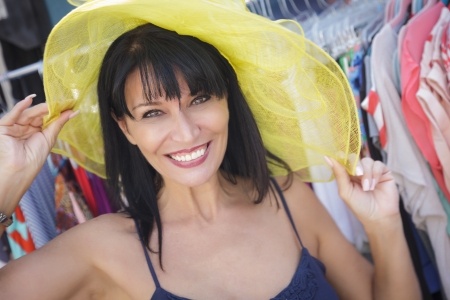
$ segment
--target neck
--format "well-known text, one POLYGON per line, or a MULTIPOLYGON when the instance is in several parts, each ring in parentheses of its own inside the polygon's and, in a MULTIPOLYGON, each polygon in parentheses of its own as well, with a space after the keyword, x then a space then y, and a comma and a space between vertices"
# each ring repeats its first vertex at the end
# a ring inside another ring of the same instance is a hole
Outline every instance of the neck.
POLYGON ((164 180, 164 186, 161 191, 158 203, 161 215, 164 222, 179 221, 193 221, 202 224, 208 224, 214 222, 222 211, 231 205, 241 202, 247 202, 251 201, 247 191, 248 191, 241 179, 236 185, 226 180, 220 172, 203 184, 194 187, 190 187, 171 181, 164 180))

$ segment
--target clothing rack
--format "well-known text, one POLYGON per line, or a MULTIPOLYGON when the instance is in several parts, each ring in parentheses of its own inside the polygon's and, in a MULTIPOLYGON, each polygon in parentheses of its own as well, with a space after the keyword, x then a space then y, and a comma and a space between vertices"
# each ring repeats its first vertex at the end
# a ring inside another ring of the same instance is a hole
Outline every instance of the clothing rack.
MULTIPOLYGON (((6 81, 19 78, 26 75, 36 72, 42 77, 43 62, 44 61, 40 60, 36 62, 19 68, 14 70, 8 71, 0 75, 0 84, 6 81)), ((0 103, 0 112, 8 111, 14 104, 11 98, 4 96, 6 95, 2 92, 0 96, 0 103)), ((4 86, 2 87, 8 90, 10 89, 4 86)))
POLYGON ((4 81, 18 78, 29 74, 35 72, 39 72, 40 76, 42 76, 43 61, 41 60, 40 60, 36 62, 17 69, 15 70, 9 71, 5 73, 0 75, 0 83, 4 81))

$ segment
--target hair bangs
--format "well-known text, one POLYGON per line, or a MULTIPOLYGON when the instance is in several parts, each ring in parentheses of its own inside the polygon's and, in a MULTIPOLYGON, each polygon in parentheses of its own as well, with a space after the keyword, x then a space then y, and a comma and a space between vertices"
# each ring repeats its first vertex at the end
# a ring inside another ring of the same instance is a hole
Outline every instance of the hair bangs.
POLYGON ((112 82, 116 82, 113 93, 113 110, 118 118, 125 114, 132 118, 134 118, 126 105, 125 97, 123 93, 126 80, 131 72, 138 70, 140 74, 144 97, 150 102, 162 97, 168 100, 180 100, 181 94, 179 80, 184 78, 192 96, 201 93, 213 95, 222 98, 228 94, 227 70, 220 58, 220 53, 212 46, 202 42, 195 37, 179 35, 175 32, 168 31, 163 35, 152 31, 156 29, 143 26, 131 34, 123 38, 121 45, 127 49, 128 55, 119 59, 116 76, 112 82))
POLYGON ((143 93, 148 101, 152 101, 158 97, 163 97, 167 100, 180 99, 181 95, 179 80, 184 79, 188 85, 191 95, 195 95, 201 92, 222 97, 227 94, 227 82, 225 72, 221 69, 218 61, 216 61, 212 51, 218 51, 205 44, 199 44, 196 38, 189 36, 178 36, 177 38, 171 39, 166 36, 164 40, 153 37, 151 41, 143 41, 139 48, 141 48, 140 53, 135 53, 136 57, 136 66, 139 70, 143 88, 143 93))

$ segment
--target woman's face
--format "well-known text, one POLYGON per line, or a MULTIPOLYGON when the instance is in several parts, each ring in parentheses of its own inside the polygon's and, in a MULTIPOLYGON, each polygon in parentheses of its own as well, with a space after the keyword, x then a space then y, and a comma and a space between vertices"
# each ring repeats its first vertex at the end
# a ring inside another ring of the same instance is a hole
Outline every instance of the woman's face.
POLYGON ((120 127, 130 142, 137 145, 147 160, 163 178, 165 182, 172 181, 188 186, 196 186, 207 182, 212 176, 216 174, 223 159, 227 144, 229 115, 226 99, 220 99, 215 96, 201 93, 192 96, 184 79, 180 75, 178 78, 182 99, 166 100, 164 96, 149 102, 144 95, 139 71, 137 69, 128 76, 125 86, 125 95, 127 106, 135 120, 126 116, 118 122, 120 127))

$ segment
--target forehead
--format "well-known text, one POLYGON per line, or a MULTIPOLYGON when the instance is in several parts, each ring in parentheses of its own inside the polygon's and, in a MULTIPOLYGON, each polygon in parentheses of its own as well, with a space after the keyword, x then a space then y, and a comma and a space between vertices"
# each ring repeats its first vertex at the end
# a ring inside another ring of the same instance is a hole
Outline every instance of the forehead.
MULTIPOLYGON (((144 100, 149 102, 163 100, 167 100, 175 97, 168 97, 166 92, 159 81, 153 76, 147 76, 145 82, 139 69, 134 69, 126 78, 124 91, 125 97, 127 102, 132 101, 130 102, 142 101, 144 100)), ((179 72, 175 72, 175 78, 181 95, 190 95, 191 92, 187 83, 183 75, 179 72)))

